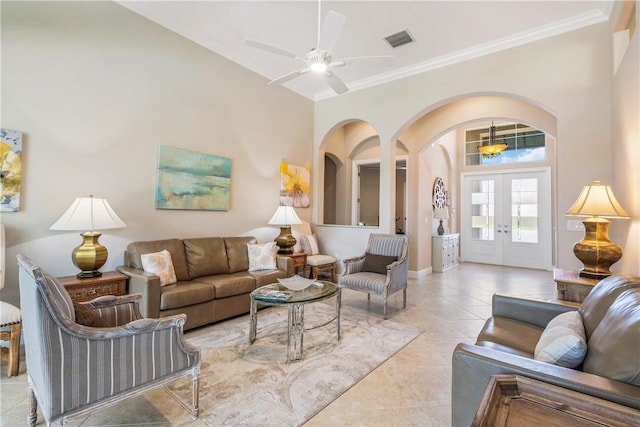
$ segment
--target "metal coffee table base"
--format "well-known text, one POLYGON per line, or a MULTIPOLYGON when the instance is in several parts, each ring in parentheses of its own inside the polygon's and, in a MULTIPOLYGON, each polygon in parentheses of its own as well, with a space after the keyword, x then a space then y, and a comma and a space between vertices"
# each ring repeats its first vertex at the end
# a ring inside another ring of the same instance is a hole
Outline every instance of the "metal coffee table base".
POLYGON ((257 324, 257 304, 272 306, 287 306, 288 310, 288 328, 287 351, 287 362, 295 362, 303 359, 303 348, 304 332, 326 326, 335 321, 336 325, 336 337, 338 342, 340 339, 340 315, 341 295, 340 288, 336 288, 336 292, 320 298, 297 302, 279 301, 281 302, 269 302, 262 300, 251 299, 250 314, 250 330, 249 336, 250 344, 254 342, 256 338, 257 324), (305 329, 304 324, 304 305, 308 303, 315 302, 336 296, 335 316, 324 323, 305 329))

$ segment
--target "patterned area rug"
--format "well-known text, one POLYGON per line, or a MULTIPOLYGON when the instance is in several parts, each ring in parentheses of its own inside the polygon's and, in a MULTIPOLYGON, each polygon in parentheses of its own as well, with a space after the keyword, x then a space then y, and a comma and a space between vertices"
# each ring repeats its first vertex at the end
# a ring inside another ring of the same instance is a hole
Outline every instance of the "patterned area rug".
MULTIPOLYGON (((258 312, 257 339, 252 345, 248 345, 249 319, 245 316, 217 325, 207 333, 188 340, 201 349, 202 363, 200 399, 200 419, 210 426, 232 425, 255 426, 299 426, 309 419, 423 332, 391 321, 371 317, 363 313, 343 308, 341 315, 341 340, 337 342, 334 322, 324 327, 304 332, 304 360, 286 364, 287 326, 287 310, 282 308, 268 308, 258 312)), ((305 306, 305 328, 324 323, 334 315, 334 306, 317 303, 305 306)), ((190 401, 190 381, 182 380, 170 386, 171 390, 182 399, 190 401)))

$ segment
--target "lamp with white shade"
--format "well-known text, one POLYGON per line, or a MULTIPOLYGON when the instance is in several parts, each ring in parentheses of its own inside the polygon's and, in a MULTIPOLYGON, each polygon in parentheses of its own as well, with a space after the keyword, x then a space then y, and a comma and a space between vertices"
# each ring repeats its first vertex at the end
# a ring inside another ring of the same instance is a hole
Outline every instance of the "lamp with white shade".
POLYGON ((71 230, 75 231, 90 230, 80 234, 84 240, 82 244, 74 249, 72 253, 72 263, 82 271, 76 275, 79 278, 97 277, 103 275, 99 270, 106 262, 108 255, 107 248, 100 244, 98 240, 101 235, 97 230, 113 229, 126 227, 126 225, 113 210, 106 199, 90 197, 78 197, 69 208, 49 229, 54 230, 71 230))
POLYGON ((291 232, 291 225, 303 224, 302 222, 296 213, 293 207, 289 206, 279 206, 273 216, 268 222, 269 225, 279 225, 281 230, 280 234, 276 237, 275 241, 279 249, 278 254, 289 254, 293 253, 293 248, 297 241, 291 232))
POLYGON ((600 181, 596 181, 591 185, 586 185, 572 206, 566 211, 566 215, 575 216, 584 216, 585 237, 574 245, 573 250, 575 255, 584 265, 579 274, 579 276, 596 279, 601 279, 611 275, 609 267, 622 257, 622 249, 616 244, 610 240, 608 233, 610 222, 607 218, 629 218, 628 214, 617 201, 609 185, 601 185, 600 181))

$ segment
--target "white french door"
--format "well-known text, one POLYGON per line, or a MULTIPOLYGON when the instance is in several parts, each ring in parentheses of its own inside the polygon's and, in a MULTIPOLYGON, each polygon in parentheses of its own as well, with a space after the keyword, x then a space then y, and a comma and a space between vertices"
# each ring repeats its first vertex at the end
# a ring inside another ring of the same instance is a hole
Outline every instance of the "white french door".
POLYGON ((464 261, 519 267, 545 269, 550 270, 552 266, 551 182, 549 168, 542 168, 492 173, 462 174, 461 225, 461 256, 464 261))

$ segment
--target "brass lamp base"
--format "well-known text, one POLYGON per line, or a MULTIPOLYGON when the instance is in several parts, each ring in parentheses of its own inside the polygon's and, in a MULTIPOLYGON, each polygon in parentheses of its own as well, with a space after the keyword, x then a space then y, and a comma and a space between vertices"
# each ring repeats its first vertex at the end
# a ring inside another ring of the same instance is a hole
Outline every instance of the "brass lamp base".
POLYGON ((72 254, 72 261, 74 265, 82 271, 76 275, 79 278, 88 278, 101 276, 103 274, 99 270, 105 263, 108 256, 108 252, 106 248, 98 242, 101 233, 93 231, 89 231, 81 234, 84 240, 82 245, 75 248, 72 254))
POLYGON ((280 234, 276 237, 275 241, 279 249, 278 254, 293 254, 293 248, 297 241, 291 233, 291 226, 280 226, 281 230, 280 234))
POLYGON ((609 267, 619 260, 622 256, 622 249, 616 244, 609 239, 608 230, 611 222, 605 218, 595 217, 583 219, 585 230, 585 237, 574 245, 573 250, 576 257, 584 264, 584 268, 580 269, 579 276, 594 279, 601 279, 611 275, 609 267))

